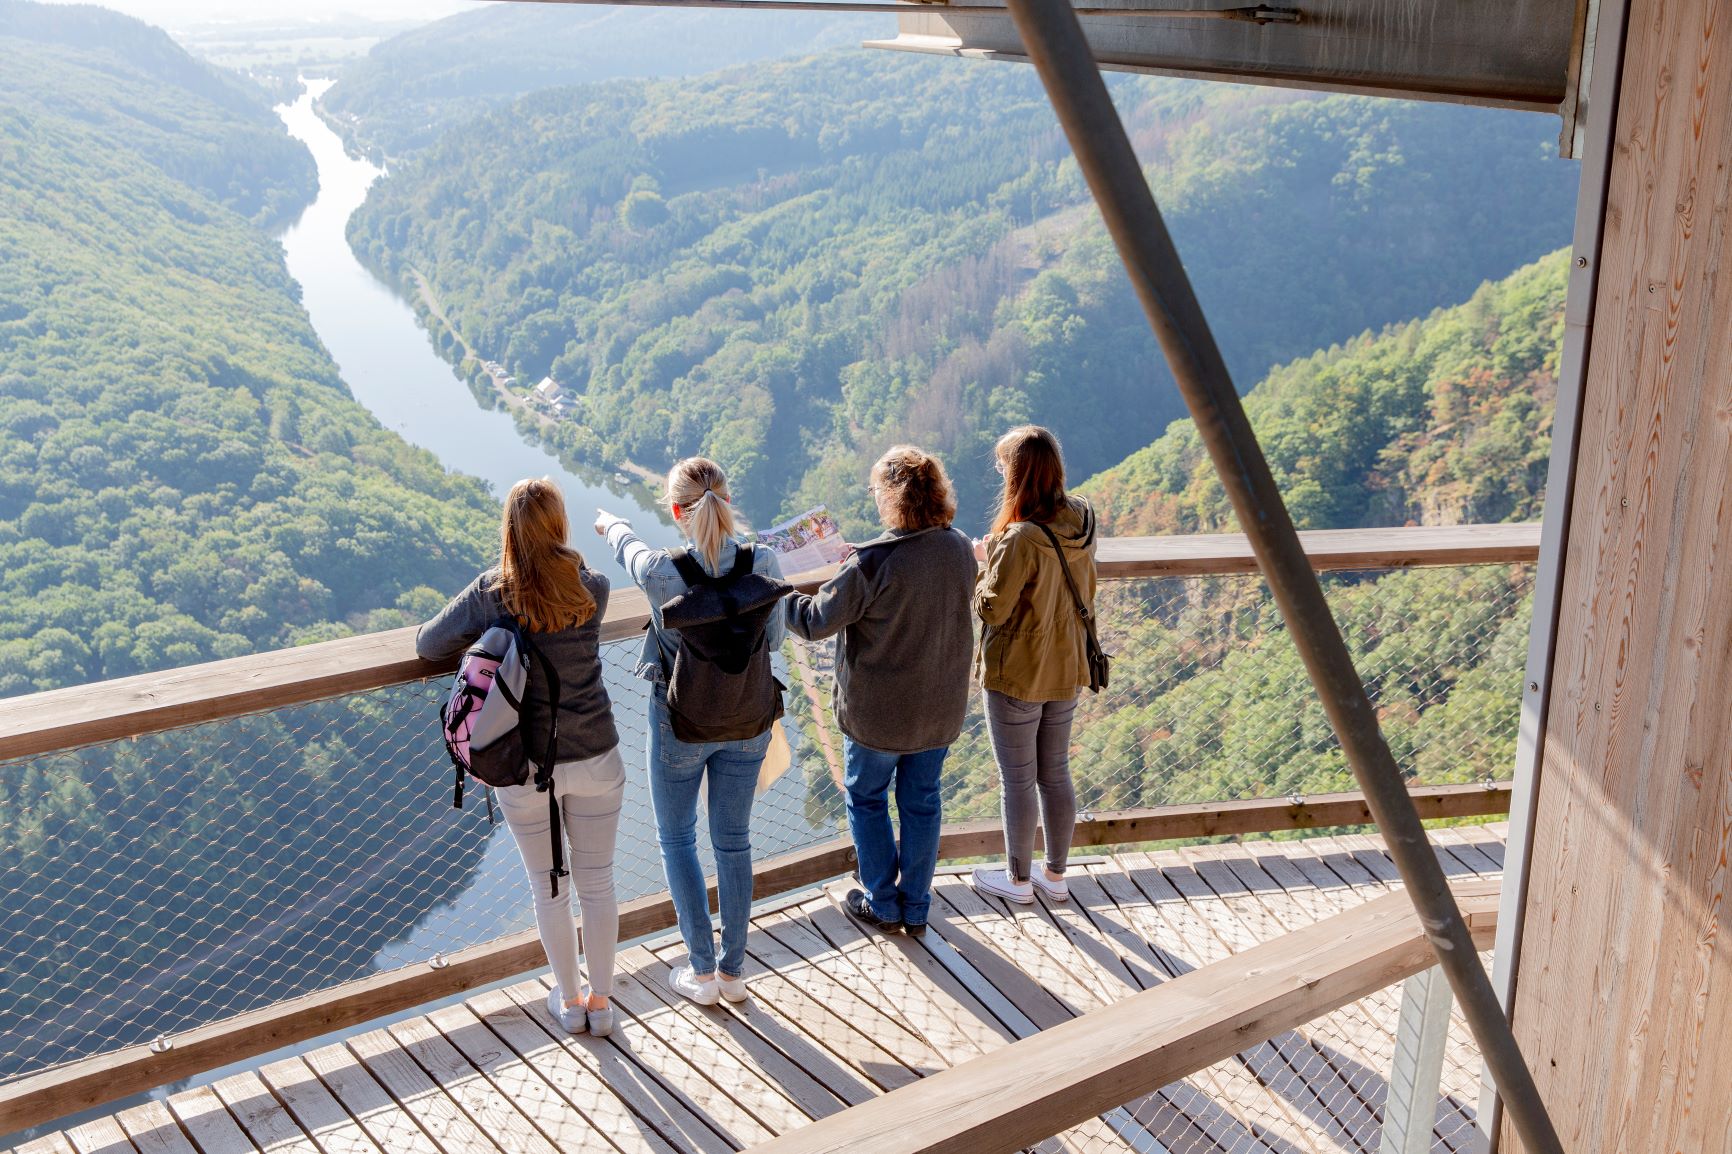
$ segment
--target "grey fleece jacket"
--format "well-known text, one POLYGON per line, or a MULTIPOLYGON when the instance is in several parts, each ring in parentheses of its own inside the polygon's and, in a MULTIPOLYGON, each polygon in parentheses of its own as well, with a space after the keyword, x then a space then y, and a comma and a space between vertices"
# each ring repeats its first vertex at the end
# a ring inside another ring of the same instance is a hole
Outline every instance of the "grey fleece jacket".
MULTIPOLYGON (((599 631, 609 599, 610 583, 607 576, 585 568, 581 578, 596 602, 596 610, 587 623, 572 629, 529 635, 529 639, 553 665, 560 681, 557 762, 586 760, 607 752, 618 745, 618 735, 601 672, 599 631)), ((481 574, 433 619, 420 627, 416 637, 416 653, 424 659, 439 660, 459 655, 506 615, 496 588, 499 570, 491 569, 481 574)), ((540 757, 550 719, 551 695, 540 665, 532 659, 521 722, 525 748, 533 759, 540 757)))
POLYGON ((977 567, 969 537, 951 527, 905 533, 892 531, 857 547, 857 551, 815 595, 792 595, 784 602, 788 630, 811 641, 836 636, 836 716, 842 731, 859 744, 884 753, 912 753, 949 745, 962 732, 969 696, 973 636, 971 606, 977 567))

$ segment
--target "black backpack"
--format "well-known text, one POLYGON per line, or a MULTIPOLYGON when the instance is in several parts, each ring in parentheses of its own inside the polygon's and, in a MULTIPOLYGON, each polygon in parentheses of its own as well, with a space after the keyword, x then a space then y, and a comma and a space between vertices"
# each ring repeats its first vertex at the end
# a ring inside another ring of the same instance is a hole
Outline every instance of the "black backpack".
POLYGON ((740 545, 730 572, 712 578, 686 548, 672 551, 670 557, 688 587, 686 592, 670 599, 661 608, 662 625, 679 631, 680 639, 671 670, 667 670, 667 700, 674 737, 693 744, 746 740, 761 735, 783 716, 783 685, 773 676, 766 636, 770 614, 781 611, 781 599, 793 589, 787 583, 754 572, 755 551, 752 545, 740 545))

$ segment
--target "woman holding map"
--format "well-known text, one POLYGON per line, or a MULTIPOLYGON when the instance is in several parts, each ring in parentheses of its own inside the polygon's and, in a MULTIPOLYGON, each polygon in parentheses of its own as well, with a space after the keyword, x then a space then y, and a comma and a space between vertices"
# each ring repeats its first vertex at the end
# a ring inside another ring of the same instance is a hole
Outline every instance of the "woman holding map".
POLYGON ((835 714, 844 737, 846 807, 863 889, 849 890, 845 904, 854 918, 885 933, 904 929, 915 937, 925 932, 941 827, 940 775, 949 747, 961 732, 971 689, 969 675, 973 646, 971 607, 977 566, 968 536, 951 527, 956 511, 954 491, 938 459, 907 445, 890 448, 873 466, 868 487, 886 531, 858 547, 815 595, 792 595, 784 602, 788 630, 810 642, 836 636, 835 714), (900 818, 900 847, 890 819, 888 798, 894 787, 900 818))

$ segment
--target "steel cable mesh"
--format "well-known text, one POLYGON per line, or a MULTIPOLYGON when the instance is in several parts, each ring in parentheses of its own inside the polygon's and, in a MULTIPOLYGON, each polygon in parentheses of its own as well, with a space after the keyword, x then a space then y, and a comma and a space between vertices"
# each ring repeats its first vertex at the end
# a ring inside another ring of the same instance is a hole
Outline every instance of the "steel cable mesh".
MULTIPOLYGON (((483 791, 471 786, 463 812, 452 810, 452 771, 439 737, 437 710, 449 683, 443 678, 0 764, 0 812, 7 814, 0 863, 0 1081, 219 1020, 249 1010, 534 927, 521 861, 503 821, 491 825, 483 791)), ((648 684, 634 677, 638 641, 603 646, 604 667, 629 774, 615 866, 620 901, 665 890, 645 774, 648 684)), ((761 859, 833 838, 837 829, 807 822, 803 781, 771 756, 754 813, 754 850, 761 859)))
MULTIPOLYGON (((1417 1053, 1398 1039, 1404 987, 1399 982, 1101 1115, 1102 1126, 1081 1127, 1065 1133, 1064 1148, 1088 1154, 1122 1154, 1127 1150, 1163 1150, 1173 1154, 1302 1154, 1378 1154, 1383 1150, 1385 1120, 1406 1108, 1392 1086, 1413 1069, 1417 1053)), ((1438 1154, 1466 1153, 1480 1149, 1477 1115, 1481 1064, 1476 1044, 1458 1012, 1452 1012, 1436 1094, 1415 1094, 1431 1107, 1412 1109, 1415 1124, 1430 1130, 1423 1146, 1438 1154)))
MULTIPOLYGON (((1103 581, 1096 601, 1103 645, 1114 657, 1112 687, 1097 696, 1082 692, 1073 733, 1071 764, 1080 812, 1353 790, 1354 781, 1284 626, 1259 576, 1103 581)), ((1325 586, 1398 763, 1419 784, 1443 784, 1507 777, 1513 761, 1531 605, 1532 569, 1523 564, 1328 574, 1325 586)), ((828 643, 798 648, 790 707, 805 738, 799 747, 813 820, 842 820, 841 736, 828 709, 828 643)), ((945 821, 991 818, 999 813, 998 779, 978 695, 945 767, 945 821)))
MULTIPOLYGON (((0 873, 0 1081, 199 1025, 532 927, 516 846, 475 792, 461 814, 450 809, 451 773, 436 732, 441 678, 0 765, 0 811, 6 814, 0 873)), ((1081 810, 1348 789, 1352 783, 1262 584, 1254 577, 1103 582, 1099 603, 1106 647, 1115 654, 1114 687, 1080 706, 1072 750, 1081 810)), ((1513 751, 1528 611, 1529 571, 1518 565, 1332 576, 1330 591, 1401 762, 1425 782, 1505 776, 1513 751)), ((752 823, 759 860, 837 836, 843 827, 841 737, 829 714, 830 645, 788 647, 790 757, 768 759, 752 823)), ((664 890, 645 777, 647 684, 633 676, 637 642, 604 646, 605 673, 629 769, 616 869, 621 900, 664 890)), ((996 815, 996 775, 977 704, 946 768, 946 820, 996 815)))

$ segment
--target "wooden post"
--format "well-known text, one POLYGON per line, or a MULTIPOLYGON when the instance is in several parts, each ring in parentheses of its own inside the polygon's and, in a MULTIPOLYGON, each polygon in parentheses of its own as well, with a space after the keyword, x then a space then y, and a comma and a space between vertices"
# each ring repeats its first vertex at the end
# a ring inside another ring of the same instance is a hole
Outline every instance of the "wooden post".
MULTIPOLYGON (((1718 0, 1629 0, 1593 317, 1543 752, 1538 777, 1519 963, 1514 976, 1513 1023, 1574 1154, 1725 1150, 1732 1123, 1732 949, 1725 928, 1732 873, 1732 583, 1727 570, 1732 538, 1732 70, 1732 13, 1718 0)), ((1503 1149, 1516 1148, 1506 1125, 1503 1149)))
POLYGON ((1453 997, 1447 980, 1439 967, 1432 967, 1405 980, 1397 1028, 1396 1049, 1390 1072, 1382 1120, 1380 1154, 1428 1154, 1431 1148, 1453 997))

